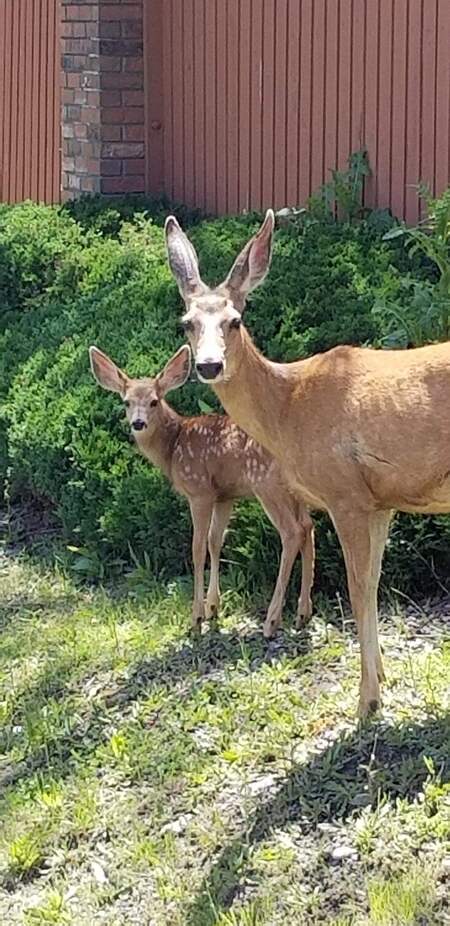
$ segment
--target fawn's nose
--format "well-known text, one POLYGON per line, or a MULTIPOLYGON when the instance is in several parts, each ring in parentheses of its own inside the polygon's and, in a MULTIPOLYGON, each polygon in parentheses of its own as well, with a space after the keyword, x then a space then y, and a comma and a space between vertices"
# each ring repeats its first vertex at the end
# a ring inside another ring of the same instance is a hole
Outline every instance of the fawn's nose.
POLYGON ((203 379, 208 380, 212 380, 216 379, 219 374, 223 372, 223 362, 205 361, 207 362, 196 363, 196 369, 198 373, 203 379))
POLYGON ((132 422, 132 426, 134 430, 139 431, 144 430, 142 429, 146 428, 146 423, 141 419, 137 419, 132 422))

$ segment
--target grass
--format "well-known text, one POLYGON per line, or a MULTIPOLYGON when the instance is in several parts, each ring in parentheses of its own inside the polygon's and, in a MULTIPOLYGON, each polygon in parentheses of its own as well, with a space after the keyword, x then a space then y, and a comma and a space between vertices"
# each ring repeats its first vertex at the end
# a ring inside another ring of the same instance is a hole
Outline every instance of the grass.
POLYGON ((189 591, 181 581, 159 589, 141 576, 125 588, 80 588, 68 577, 25 558, 3 555, 0 562, 0 918, 1 924, 68 924, 74 926, 267 926, 323 924, 330 926, 436 926, 450 922, 448 899, 450 832, 449 606, 406 612, 392 606, 381 627, 388 672, 383 718, 362 728, 354 723, 358 677, 358 652, 350 626, 332 604, 320 609, 307 632, 295 633, 288 618, 278 639, 268 645, 261 636, 261 619, 232 588, 225 593, 221 623, 195 639, 188 634, 189 591))

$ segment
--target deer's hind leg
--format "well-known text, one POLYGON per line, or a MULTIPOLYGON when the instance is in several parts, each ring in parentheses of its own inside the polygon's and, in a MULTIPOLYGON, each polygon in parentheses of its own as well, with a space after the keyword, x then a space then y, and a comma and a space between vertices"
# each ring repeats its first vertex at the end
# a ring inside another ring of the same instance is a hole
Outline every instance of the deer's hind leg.
POLYGON ((233 505, 233 500, 215 501, 211 519, 208 537, 208 545, 210 557, 210 578, 206 601, 205 615, 207 619, 214 617, 218 614, 220 599, 219 574, 220 568, 220 555, 224 539, 224 535, 232 513, 233 505))

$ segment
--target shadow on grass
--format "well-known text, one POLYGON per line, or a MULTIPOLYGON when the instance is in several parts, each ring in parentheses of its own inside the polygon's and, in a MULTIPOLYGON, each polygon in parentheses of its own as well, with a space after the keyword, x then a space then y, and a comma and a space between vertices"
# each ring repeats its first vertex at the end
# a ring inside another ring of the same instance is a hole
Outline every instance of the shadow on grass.
MULTIPOLYGON (((284 656, 292 659, 305 656, 305 670, 313 664, 313 656, 309 655, 310 635, 307 629, 299 633, 281 632, 274 641, 266 642, 260 631, 235 632, 227 633, 221 632, 212 627, 201 635, 193 635, 184 639, 181 645, 170 646, 161 655, 142 659, 119 679, 105 684, 99 690, 102 696, 94 700, 86 698, 85 711, 77 711, 77 726, 69 732, 48 739, 45 744, 30 752, 24 760, 19 762, 0 762, 0 791, 17 784, 42 769, 50 773, 54 779, 63 779, 74 773, 77 766, 87 761, 110 737, 111 710, 120 710, 124 721, 134 703, 143 698, 155 687, 165 686, 170 692, 177 686, 181 687, 183 697, 196 690, 202 682, 217 676, 241 662, 251 672, 284 656)), ((66 697, 80 693, 87 679, 92 680, 92 673, 88 671, 75 679, 70 661, 66 659, 59 663, 51 662, 32 686, 28 686, 18 697, 15 713, 15 724, 20 725, 28 705, 36 704, 38 712, 49 698, 63 703, 66 697)))
POLYGON ((367 802, 376 807, 381 798, 394 802, 398 798, 414 800, 422 789, 428 773, 423 757, 431 757, 442 782, 450 780, 450 714, 437 717, 429 717, 420 722, 388 726, 381 723, 366 726, 338 740, 304 764, 295 767, 276 793, 261 799, 261 804, 239 833, 216 857, 193 904, 186 912, 185 926, 214 926, 219 915, 229 910, 239 892, 244 872, 251 873, 251 851, 276 830, 295 823, 299 825, 301 836, 310 832, 322 821, 342 820, 352 814, 357 815, 361 794, 367 795, 367 802))

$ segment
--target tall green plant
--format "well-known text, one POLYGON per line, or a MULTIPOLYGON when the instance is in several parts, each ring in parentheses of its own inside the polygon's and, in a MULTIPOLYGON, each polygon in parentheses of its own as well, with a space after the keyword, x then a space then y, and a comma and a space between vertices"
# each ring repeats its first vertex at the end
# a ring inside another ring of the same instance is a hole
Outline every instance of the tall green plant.
POLYGON ((375 312, 384 315, 390 329, 388 337, 390 342, 406 343, 402 346, 417 346, 432 341, 450 339, 450 187, 439 198, 433 198, 427 188, 422 185, 418 187, 419 195, 426 205, 427 215, 416 227, 408 227, 404 222, 384 234, 384 240, 404 239, 410 258, 419 255, 427 258, 437 270, 437 282, 404 280, 403 289, 406 298, 403 303, 378 300, 375 306, 375 312))

